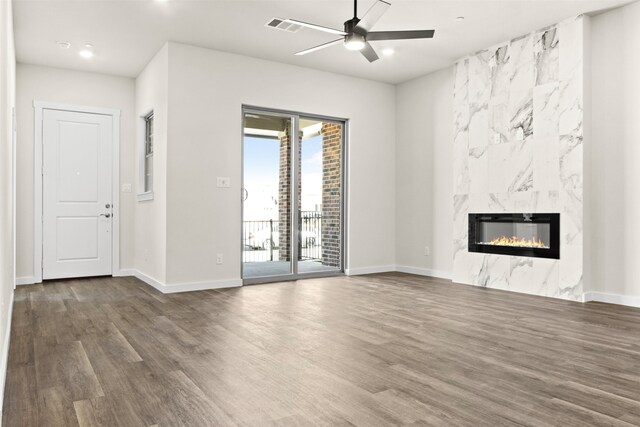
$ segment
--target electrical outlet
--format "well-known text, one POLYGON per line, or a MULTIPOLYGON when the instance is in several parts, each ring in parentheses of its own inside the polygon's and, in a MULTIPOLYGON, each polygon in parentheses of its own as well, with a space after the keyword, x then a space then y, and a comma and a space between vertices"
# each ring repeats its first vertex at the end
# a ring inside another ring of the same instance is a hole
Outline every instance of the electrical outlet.
POLYGON ((125 193, 130 193, 132 190, 132 185, 129 183, 126 183, 122 184, 122 192, 125 193))
POLYGON ((430 250, 429 246, 425 246, 424 251, 424 256, 429 256, 430 254, 430 250))
POLYGON ((217 187, 222 188, 229 188, 230 186, 230 178, 228 177, 217 177, 217 187))
POLYGON ((218 265, 223 264, 223 254, 219 253, 220 254, 217 254, 216 262, 218 265))

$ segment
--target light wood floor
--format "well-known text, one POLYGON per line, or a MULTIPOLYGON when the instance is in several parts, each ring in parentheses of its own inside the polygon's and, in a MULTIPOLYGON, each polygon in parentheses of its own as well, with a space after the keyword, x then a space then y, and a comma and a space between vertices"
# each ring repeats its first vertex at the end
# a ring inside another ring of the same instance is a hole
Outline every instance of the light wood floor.
POLYGON ((3 416, 4 426, 119 426, 337 425, 342 426, 413 425, 463 425, 476 426, 529 425, 577 426, 594 425, 640 425, 640 310, 597 303, 581 304, 472 287, 403 274, 385 274, 356 277, 340 277, 211 291, 163 295, 133 278, 62 281, 18 288, 16 292, 3 416))

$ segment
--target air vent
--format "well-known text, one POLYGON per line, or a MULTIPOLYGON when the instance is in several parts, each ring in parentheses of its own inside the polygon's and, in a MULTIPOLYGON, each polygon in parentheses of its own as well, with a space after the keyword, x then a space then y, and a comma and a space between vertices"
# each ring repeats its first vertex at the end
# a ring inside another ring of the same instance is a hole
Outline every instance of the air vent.
POLYGON ((266 26, 278 29, 285 31, 294 33, 301 29, 302 26, 285 21, 287 20, 277 18, 273 18, 271 21, 266 24, 266 26))

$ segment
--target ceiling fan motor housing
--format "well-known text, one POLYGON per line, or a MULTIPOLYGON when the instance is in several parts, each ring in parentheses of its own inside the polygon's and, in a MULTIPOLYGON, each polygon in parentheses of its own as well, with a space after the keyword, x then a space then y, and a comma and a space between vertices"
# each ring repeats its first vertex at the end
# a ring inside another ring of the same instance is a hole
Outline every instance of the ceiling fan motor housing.
POLYGON ((349 20, 344 22, 344 32, 348 34, 357 33, 363 36, 366 36, 366 32, 359 28, 357 28, 357 24, 360 22, 360 18, 353 18, 349 20))

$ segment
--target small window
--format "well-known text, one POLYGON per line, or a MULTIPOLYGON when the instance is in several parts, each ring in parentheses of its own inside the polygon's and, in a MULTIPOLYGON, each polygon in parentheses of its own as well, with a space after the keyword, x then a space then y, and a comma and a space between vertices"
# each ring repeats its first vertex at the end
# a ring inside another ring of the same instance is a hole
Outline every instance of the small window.
POLYGON ((144 117, 145 123, 145 130, 144 153, 145 157, 144 162, 144 193, 149 193, 153 191, 153 140, 154 120, 153 111, 144 117))

